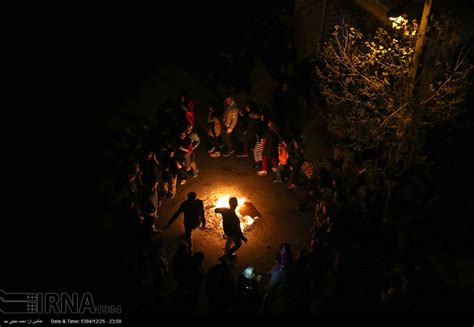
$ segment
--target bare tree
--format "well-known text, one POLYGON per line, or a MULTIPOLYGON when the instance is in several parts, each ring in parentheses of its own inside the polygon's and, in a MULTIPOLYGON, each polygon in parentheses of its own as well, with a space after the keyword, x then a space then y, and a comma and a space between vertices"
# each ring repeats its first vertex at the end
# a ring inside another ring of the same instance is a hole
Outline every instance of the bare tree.
POLYGON ((431 19, 426 31, 426 37, 419 67, 413 67, 416 42, 419 31, 419 26, 416 20, 410 21, 401 16, 393 20, 392 30, 378 28, 374 35, 364 35, 357 28, 345 24, 335 27, 332 37, 323 47, 320 54, 324 66, 317 69, 322 92, 331 107, 327 116, 329 129, 333 132, 342 133, 349 142, 347 146, 356 151, 372 150, 377 154, 375 159, 364 164, 376 174, 398 174, 411 165, 418 158, 422 158, 423 134, 427 126, 454 119, 462 110, 461 104, 469 87, 468 79, 473 67, 467 59, 470 48, 467 44, 460 41, 459 27, 452 18, 442 17, 438 20, 431 19))

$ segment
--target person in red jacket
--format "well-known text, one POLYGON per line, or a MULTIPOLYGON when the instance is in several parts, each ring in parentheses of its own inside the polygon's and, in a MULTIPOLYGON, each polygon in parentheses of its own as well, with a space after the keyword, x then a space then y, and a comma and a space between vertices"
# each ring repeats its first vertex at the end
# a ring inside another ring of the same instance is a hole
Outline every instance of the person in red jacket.
POLYGON ((283 138, 278 145, 278 165, 276 173, 277 177, 274 181, 275 182, 281 183, 282 181, 283 174, 287 169, 288 165, 287 167, 289 156, 289 154, 288 147, 285 140, 283 138))
POLYGON ((195 116, 196 102, 189 96, 187 92, 183 91, 180 95, 179 101, 178 124, 178 128, 183 129, 189 124, 194 126, 195 120, 195 116))

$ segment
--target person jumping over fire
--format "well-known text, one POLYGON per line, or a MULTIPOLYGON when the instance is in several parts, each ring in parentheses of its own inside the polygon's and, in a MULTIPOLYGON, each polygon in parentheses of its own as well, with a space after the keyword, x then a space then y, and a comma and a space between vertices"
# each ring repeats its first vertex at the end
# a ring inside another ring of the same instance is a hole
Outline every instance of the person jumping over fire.
POLYGON ((234 197, 230 197, 229 202, 230 208, 223 207, 221 208, 217 208, 213 211, 222 215, 223 219, 223 229, 227 240, 225 246, 225 252, 221 259, 227 259, 231 257, 242 245, 241 240, 247 243, 247 239, 244 235, 241 229, 240 224, 240 220, 235 211, 238 205, 238 200, 234 197), (232 241, 234 245, 231 249, 230 247, 232 241))

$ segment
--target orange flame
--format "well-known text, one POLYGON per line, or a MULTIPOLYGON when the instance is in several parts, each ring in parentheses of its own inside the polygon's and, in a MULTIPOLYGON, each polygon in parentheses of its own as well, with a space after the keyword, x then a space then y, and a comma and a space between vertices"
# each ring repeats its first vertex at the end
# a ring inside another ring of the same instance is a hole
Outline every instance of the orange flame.
MULTIPOLYGON (((246 198, 242 197, 241 198, 237 198, 238 202, 238 205, 236 209, 236 214, 239 218, 241 222, 240 225, 241 229, 244 231, 253 224, 258 217, 253 218, 249 215, 243 216, 240 214, 240 210, 245 203, 246 202, 246 198)), ((227 193, 226 195, 219 197, 216 202, 215 207, 229 207, 229 200, 231 196, 227 193)), ((222 221, 221 224, 222 226, 222 221)))

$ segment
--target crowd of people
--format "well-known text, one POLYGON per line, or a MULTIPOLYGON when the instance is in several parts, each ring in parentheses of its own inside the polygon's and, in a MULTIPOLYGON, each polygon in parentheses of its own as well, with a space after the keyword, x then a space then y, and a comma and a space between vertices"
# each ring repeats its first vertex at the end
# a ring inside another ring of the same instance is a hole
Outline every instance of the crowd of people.
MULTIPOLYGON (((292 114, 282 103, 282 93, 288 92, 287 82, 282 82, 276 93, 277 104, 269 111, 251 102, 239 107, 232 95, 225 96, 222 107, 217 103, 209 103, 202 143, 196 127, 196 102, 183 91, 175 107, 161 123, 173 126, 154 135, 154 140, 147 142, 142 159, 132 163, 127 174, 127 180, 115 221, 123 249, 121 256, 129 274, 132 287, 143 290, 148 284, 161 303, 180 303, 183 311, 192 312, 199 303, 202 288, 207 299, 209 312, 245 312, 249 313, 298 312, 311 312, 313 303, 318 303, 318 312, 336 310, 330 305, 336 303, 338 310, 363 309, 400 312, 407 309, 406 292, 407 279, 399 269, 399 259, 396 254, 396 238, 393 226, 383 221, 380 194, 364 169, 347 152, 335 146, 332 157, 313 162, 305 158, 304 143, 300 131, 291 123, 285 125, 287 116, 292 114), (298 210, 313 210, 313 225, 307 235, 300 235, 308 240, 307 247, 300 249, 295 257, 289 243, 281 244, 279 252, 275 254, 275 264, 269 271, 266 285, 260 285, 262 279, 250 261, 234 281, 233 257, 241 245, 241 240, 246 241, 235 214, 236 199, 232 197, 228 208, 218 208, 214 212, 222 214, 227 241, 220 263, 205 272, 202 266, 205 253, 192 251, 192 231, 197 227, 206 228, 204 205, 195 192, 191 192, 165 226, 167 229, 183 212, 184 218, 185 241, 176 249, 171 266, 164 251, 164 238, 155 226, 163 199, 175 197, 178 185, 184 185, 189 178, 196 178, 200 175, 194 150, 203 143, 209 156, 217 161, 220 156, 242 158, 253 157, 256 175, 262 177, 272 174, 275 183, 285 183, 290 193, 297 188, 306 188, 298 210), (163 282, 172 273, 178 287, 172 294, 164 295, 161 290, 163 282), (336 289, 332 293, 332 302, 326 297, 330 286, 329 276, 335 276, 336 289)), ((292 101, 287 101, 286 106, 293 106, 292 101)))

